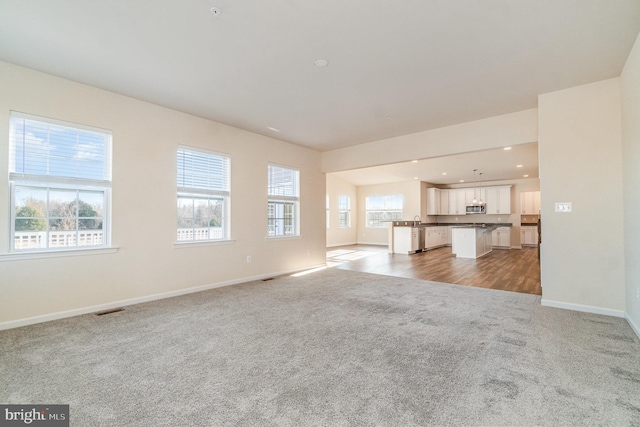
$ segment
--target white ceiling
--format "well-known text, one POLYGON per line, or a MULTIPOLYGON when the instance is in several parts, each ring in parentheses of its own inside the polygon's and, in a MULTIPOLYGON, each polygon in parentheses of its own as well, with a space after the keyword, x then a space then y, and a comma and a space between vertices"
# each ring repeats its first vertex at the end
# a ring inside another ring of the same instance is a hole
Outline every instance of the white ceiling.
POLYGON ((462 179, 465 183, 538 178, 538 143, 532 143, 512 147, 508 151, 503 148, 429 159, 420 159, 416 162, 409 162, 379 166, 333 173, 332 175, 356 185, 369 185, 402 182, 417 180, 441 185, 450 184, 459 184, 462 179))
POLYGON ((200 0, 110 1, 66 0, 1 0, 0 5, 0 59, 322 151, 537 107, 538 94, 618 76, 640 29, 640 1, 636 0, 347 0, 297 1, 200 0), (316 59, 328 59, 329 67, 314 67, 316 59), (223 12, 216 17, 209 11, 214 5, 223 12))

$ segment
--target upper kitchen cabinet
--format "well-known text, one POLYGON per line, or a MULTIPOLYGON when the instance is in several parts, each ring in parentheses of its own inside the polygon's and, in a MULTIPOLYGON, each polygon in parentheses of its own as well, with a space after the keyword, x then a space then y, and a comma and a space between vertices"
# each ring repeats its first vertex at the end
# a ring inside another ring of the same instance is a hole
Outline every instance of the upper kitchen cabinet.
POLYGON ((450 191, 441 189, 440 192, 440 215, 449 215, 449 195, 450 191))
POLYGON ((466 215, 466 208, 465 189, 450 189, 449 192, 449 215, 466 215))
POLYGON ((440 215, 440 206, 441 208, 440 199, 440 194, 442 190, 435 188, 427 188, 427 215, 440 215))
POLYGON ((485 187, 485 194, 486 214, 511 214, 511 186, 500 186, 496 187, 485 187))
POLYGON ((520 197, 521 215, 538 215, 540 208, 540 191, 532 191, 528 192, 521 192, 520 197))

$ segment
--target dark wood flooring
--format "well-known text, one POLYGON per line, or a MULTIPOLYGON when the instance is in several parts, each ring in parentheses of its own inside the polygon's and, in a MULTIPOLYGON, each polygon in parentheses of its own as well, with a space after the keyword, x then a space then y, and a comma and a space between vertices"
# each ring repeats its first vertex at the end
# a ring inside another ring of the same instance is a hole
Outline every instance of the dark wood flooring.
POLYGON ((451 251, 451 247, 445 247, 411 255, 389 254, 384 246, 354 245, 327 249, 327 266, 341 269, 434 281, 462 285, 541 295, 540 276, 540 266, 536 247, 523 247, 523 249, 496 250, 478 259, 456 258, 451 251))

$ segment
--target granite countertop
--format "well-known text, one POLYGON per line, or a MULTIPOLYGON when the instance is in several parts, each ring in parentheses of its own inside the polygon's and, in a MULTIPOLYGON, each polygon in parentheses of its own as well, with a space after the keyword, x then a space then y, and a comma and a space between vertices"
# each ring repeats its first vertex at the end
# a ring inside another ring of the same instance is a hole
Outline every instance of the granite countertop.
POLYGON ((512 223, 506 223, 502 222, 498 223, 479 222, 471 223, 473 222, 466 223, 462 222, 450 223, 422 223, 416 224, 416 221, 412 221, 408 220, 406 221, 392 221, 395 227, 434 227, 441 226, 464 227, 481 227, 485 226, 498 227, 512 227, 512 223))
POLYGON ((507 227, 511 227, 513 223, 506 223, 502 222, 498 223, 484 223, 486 222, 464 223, 459 222, 455 223, 432 223, 420 224, 420 226, 427 227, 441 226, 464 227, 475 227, 473 226, 479 227, 484 226, 507 227))

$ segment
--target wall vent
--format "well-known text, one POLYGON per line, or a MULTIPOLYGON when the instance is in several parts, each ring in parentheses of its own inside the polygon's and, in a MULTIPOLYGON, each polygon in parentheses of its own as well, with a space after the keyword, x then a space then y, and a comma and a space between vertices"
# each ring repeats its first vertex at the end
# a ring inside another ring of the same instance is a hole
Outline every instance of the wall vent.
POLYGON ((101 316, 110 314, 123 311, 125 310, 122 308, 114 308, 116 309, 112 309, 98 312, 95 313, 96 316, 101 316))

